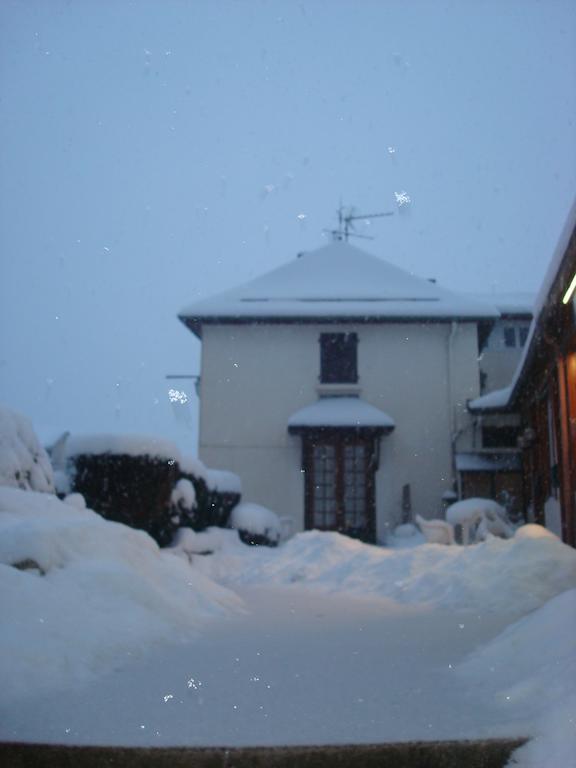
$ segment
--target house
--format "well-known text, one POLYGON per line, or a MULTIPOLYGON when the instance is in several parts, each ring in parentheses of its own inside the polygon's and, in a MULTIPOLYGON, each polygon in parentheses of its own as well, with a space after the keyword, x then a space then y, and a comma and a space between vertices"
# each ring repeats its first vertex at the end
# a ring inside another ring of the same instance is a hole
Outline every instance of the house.
MULTIPOLYGON (((524 515, 524 497, 522 467, 522 453, 517 443, 520 432, 520 416, 518 412, 504 413, 482 413, 474 412, 471 452, 459 452, 456 457, 460 498, 480 497, 498 500, 506 506, 511 517, 519 519, 524 515)), ((479 358, 480 372, 480 390, 482 394, 505 387, 510 384, 520 361, 528 337, 535 295, 526 293, 508 293, 495 296, 476 294, 470 297, 494 303, 499 312, 500 316, 494 323, 479 358)))
POLYGON ((576 284, 576 202, 571 209, 535 304, 534 315, 520 361, 510 386, 488 393, 468 404, 472 413, 488 419, 518 413, 521 428, 518 440, 523 456, 525 501, 529 520, 543 524, 572 546, 576 546, 576 303, 574 291, 576 284))
POLYGON ((493 304, 448 291, 432 281, 422 279, 340 240, 311 251, 239 287, 196 303, 180 312, 179 318, 202 341, 199 455, 207 465, 230 469, 242 478, 245 498, 268 507, 291 520, 294 531, 310 528, 342 531, 369 541, 384 541, 389 530, 413 514, 437 518, 442 512, 442 496, 457 486, 456 454, 473 450, 473 422, 465 404, 480 394, 478 354, 500 314, 493 304))

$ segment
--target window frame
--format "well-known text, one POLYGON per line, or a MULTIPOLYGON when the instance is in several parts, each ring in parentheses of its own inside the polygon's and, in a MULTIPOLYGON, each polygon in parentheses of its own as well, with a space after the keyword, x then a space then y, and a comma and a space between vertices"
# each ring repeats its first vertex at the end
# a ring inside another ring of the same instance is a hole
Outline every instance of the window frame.
POLYGON ((354 332, 322 332, 319 337, 320 351, 320 364, 319 383, 324 384, 358 384, 358 334, 354 332))

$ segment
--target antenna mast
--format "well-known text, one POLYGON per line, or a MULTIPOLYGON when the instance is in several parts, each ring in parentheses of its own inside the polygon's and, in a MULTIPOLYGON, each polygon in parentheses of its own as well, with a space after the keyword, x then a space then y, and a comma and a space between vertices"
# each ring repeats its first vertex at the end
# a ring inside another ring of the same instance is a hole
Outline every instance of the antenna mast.
POLYGON ((393 211, 368 214, 356 214, 353 206, 346 211, 341 203, 337 211, 338 223, 338 228, 330 231, 335 240, 347 242, 350 236, 366 239, 374 239, 373 237, 361 234, 354 231, 354 222, 358 220, 368 220, 381 217, 388 217, 394 215, 393 211))

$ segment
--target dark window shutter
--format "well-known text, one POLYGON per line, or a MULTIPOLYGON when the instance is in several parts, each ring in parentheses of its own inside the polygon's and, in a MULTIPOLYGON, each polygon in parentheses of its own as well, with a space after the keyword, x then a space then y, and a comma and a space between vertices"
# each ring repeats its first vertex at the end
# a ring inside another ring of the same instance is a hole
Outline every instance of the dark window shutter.
POLYGON ((325 383, 354 383, 358 382, 357 367, 357 350, 358 338, 356 333, 325 333, 320 335, 321 360, 320 371, 320 382, 325 383))

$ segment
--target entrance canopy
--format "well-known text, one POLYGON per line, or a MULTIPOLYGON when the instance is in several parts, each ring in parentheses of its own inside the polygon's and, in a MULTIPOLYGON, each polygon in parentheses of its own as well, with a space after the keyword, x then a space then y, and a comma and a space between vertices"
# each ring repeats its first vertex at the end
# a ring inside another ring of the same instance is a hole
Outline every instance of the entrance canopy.
POLYGON ((293 434, 299 434, 312 430, 351 430, 381 434, 390 433, 395 427, 395 421, 387 414, 357 397, 343 396, 322 397, 316 402, 297 411, 288 419, 288 431, 293 434))
POLYGON ((519 453, 457 453, 455 457, 456 469, 461 472, 519 472, 521 469, 521 459, 519 453))

